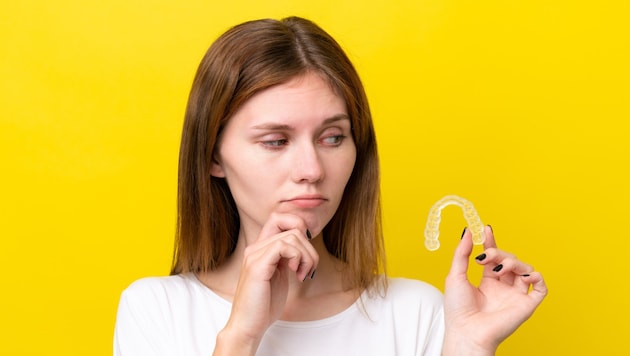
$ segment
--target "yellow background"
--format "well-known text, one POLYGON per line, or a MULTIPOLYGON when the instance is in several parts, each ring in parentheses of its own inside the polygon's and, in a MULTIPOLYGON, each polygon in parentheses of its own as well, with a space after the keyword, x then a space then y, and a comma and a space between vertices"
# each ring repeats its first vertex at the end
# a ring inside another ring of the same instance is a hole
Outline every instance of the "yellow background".
POLYGON ((171 258, 175 219, 176 170, 179 138, 185 102, 196 66, 210 43, 229 26, 248 19, 297 15, 309 17, 327 29, 346 48, 364 80, 375 118, 382 159, 384 215, 390 274, 424 279, 442 288, 453 248, 465 223, 457 208, 444 209, 440 251, 429 252, 423 248, 422 232, 429 207, 444 194, 458 194, 473 201, 484 222, 493 225, 499 244, 545 273, 551 293, 532 319, 499 348, 500 355, 628 355, 629 204, 629 26, 630 9, 627 1, 460 0, 358 1, 122 1, 41 0, 37 1, 4 1, 0 7, 0 224, 2 266, 0 355, 110 355, 118 296, 129 283, 143 276, 168 274, 171 258))

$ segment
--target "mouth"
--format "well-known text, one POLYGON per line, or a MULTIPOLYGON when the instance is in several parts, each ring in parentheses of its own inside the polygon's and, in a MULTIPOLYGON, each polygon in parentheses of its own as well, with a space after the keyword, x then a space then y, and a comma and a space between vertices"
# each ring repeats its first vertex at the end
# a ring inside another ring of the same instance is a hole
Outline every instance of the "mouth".
POLYGON ((319 206, 323 204, 328 201, 327 199, 322 196, 318 195, 301 195, 303 196, 298 196, 287 199, 283 201, 299 208, 314 208, 319 206))

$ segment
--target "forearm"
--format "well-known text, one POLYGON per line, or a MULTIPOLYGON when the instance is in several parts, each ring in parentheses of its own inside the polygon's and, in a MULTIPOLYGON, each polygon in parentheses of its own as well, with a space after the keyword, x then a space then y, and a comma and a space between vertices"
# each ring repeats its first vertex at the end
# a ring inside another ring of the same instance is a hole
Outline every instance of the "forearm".
POLYGON ((494 356, 496 348, 485 348, 473 343, 469 340, 463 337, 452 335, 446 334, 443 345, 442 356, 494 356))
POLYGON ((255 356, 260 340, 249 339, 241 337, 238 335, 234 335, 234 333, 227 329, 224 329, 217 335, 215 348, 212 356, 255 356))

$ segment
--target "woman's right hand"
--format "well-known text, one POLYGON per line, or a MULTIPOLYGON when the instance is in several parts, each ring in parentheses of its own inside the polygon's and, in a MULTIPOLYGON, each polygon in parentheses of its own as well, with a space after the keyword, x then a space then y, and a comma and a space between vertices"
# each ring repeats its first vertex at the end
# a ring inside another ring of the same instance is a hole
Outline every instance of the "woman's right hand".
POLYGON ((273 213, 263 227, 256 241, 245 248, 239 280, 233 301, 231 314, 226 326, 219 334, 214 354, 245 355, 253 355, 267 328, 281 316, 287 299, 291 277, 300 282, 311 276, 317 266, 319 257, 315 249, 309 241, 306 224, 297 215, 273 213))

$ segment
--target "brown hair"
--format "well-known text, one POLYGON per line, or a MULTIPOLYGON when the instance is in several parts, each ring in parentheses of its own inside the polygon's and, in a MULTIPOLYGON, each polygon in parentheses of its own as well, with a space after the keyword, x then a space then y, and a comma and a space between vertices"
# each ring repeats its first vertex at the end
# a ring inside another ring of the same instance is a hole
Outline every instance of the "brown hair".
POLYGON ((229 119, 244 103, 256 93, 310 71, 320 74, 346 102, 357 154, 354 168, 337 211, 323 231, 324 242, 330 253, 346 263, 345 277, 349 287, 367 288, 373 285, 384 268, 384 257, 380 210, 379 166, 374 128, 366 96, 357 72, 343 50, 332 37, 311 21, 295 16, 278 21, 269 19, 246 22, 230 29, 216 40, 208 50, 199 66, 191 91, 185 116, 180 152, 178 195, 178 222, 172 274, 212 270, 224 263, 234 250, 238 236, 240 219, 225 179, 210 176, 210 168, 218 137, 229 119))

